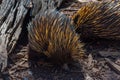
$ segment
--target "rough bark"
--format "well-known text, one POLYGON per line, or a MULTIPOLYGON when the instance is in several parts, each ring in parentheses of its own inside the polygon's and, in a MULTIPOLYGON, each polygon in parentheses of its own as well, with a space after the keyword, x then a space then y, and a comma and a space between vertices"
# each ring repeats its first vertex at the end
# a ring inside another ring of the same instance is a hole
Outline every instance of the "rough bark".
POLYGON ((0 61, 1 71, 3 71, 3 70, 7 65, 8 54, 12 52, 13 51, 18 40, 21 32, 24 19, 29 9, 29 8, 31 1, 29 0, 3 0, 1 5, 0 8, 0 61))
POLYGON ((55 9, 59 7, 60 7, 60 6, 62 2, 63 1, 65 0, 33 0, 33 8, 31 13, 33 14, 30 14, 34 17, 35 16, 38 14, 41 15, 39 14, 45 13, 43 12, 49 9, 55 9))

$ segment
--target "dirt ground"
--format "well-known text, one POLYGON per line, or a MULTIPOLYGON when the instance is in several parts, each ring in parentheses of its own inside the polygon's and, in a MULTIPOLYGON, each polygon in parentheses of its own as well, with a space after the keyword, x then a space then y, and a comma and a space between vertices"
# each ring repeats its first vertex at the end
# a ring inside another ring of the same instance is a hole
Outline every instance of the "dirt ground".
MULTIPOLYGON (((25 33, 21 35, 25 37, 21 37, 18 44, 16 49, 15 50, 9 57, 9 65, 5 72, 4 73, 0 75, 0 80, 120 80, 120 41, 110 40, 102 39, 85 42, 85 47, 87 57, 83 60, 81 60, 81 66, 80 67, 77 63, 74 65, 69 65, 69 69, 68 71, 63 69, 59 66, 57 66, 47 63, 38 62, 39 64, 36 63, 32 61, 28 60, 28 53, 29 53, 27 37, 26 33, 25 33), (76 66, 77 65, 79 66, 76 66)), ((73 3, 64 8, 63 8, 59 10, 70 17, 71 16, 79 9, 82 4, 77 2, 78 3, 73 3)))

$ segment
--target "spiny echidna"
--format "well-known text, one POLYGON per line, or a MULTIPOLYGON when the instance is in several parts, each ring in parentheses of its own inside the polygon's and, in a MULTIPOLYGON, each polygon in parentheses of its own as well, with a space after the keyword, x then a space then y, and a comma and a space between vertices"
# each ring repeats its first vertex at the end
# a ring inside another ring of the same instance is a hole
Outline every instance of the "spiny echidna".
POLYGON ((97 3, 91 2, 93 3, 88 3, 82 7, 81 7, 77 13, 73 15, 72 20, 73 18, 73 24, 75 25, 75 29, 77 33, 81 33, 82 38, 86 39, 87 38, 91 38, 96 37, 108 39, 113 39, 120 40, 120 4, 117 2, 115 2, 111 1, 113 2, 101 3, 97 3))
POLYGON ((79 36, 69 27, 74 27, 71 24, 70 19, 66 17, 66 16, 62 14, 57 11, 54 10, 50 11, 49 10, 44 13, 44 14, 40 16, 35 18, 32 22, 33 23, 29 25, 28 30, 29 45, 32 50, 39 52, 38 56, 39 55, 43 55, 47 56, 47 59, 53 63, 56 64, 61 64, 68 63, 74 61, 78 61, 76 60, 80 59, 84 52, 83 47, 82 49, 83 45, 82 42, 79 41, 79 36))

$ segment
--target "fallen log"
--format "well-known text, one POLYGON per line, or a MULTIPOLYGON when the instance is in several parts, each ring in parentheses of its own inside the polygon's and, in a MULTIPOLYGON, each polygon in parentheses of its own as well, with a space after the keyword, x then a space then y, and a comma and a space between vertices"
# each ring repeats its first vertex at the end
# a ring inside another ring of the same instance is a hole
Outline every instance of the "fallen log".
POLYGON ((26 8, 30 5, 31 1, 29 0, 3 0, 0 7, 0 62, 1 70, 2 72, 7 65, 7 61, 9 53, 11 53, 14 49, 17 42, 21 33, 22 29, 23 22, 27 13, 29 9, 30 8, 26 8))

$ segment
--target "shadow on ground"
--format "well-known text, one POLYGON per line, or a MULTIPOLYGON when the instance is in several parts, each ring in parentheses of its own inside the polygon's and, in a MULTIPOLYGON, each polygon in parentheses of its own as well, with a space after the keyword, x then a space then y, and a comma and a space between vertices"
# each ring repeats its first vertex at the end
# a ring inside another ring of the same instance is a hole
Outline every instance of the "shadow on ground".
MULTIPOLYGON (((30 72, 31 71, 35 80, 84 80, 84 77, 82 72, 81 67, 77 67, 77 66, 71 64, 67 66, 69 66, 69 70, 65 71, 67 70, 65 70, 60 66, 51 64, 46 61, 45 60, 45 56, 41 57, 40 56, 35 58, 35 54, 34 56, 31 57, 33 58, 29 59, 30 72)), ((36 52, 32 51, 32 53, 37 53, 36 52)), ((29 53, 30 54, 31 50, 29 53)), ((32 55, 34 54, 31 54, 32 55)))

